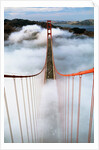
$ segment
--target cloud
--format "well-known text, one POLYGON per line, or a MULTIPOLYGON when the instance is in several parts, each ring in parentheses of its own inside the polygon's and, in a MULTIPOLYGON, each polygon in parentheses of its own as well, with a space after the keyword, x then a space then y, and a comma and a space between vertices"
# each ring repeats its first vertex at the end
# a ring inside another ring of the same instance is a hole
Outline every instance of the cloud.
MULTIPOLYGON (((21 14, 19 13, 14 13, 12 12, 8 14, 11 16, 17 16, 21 14)), ((24 12, 23 14, 25 14, 24 12)))
POLYGON ((68 21, 72 20, 75 21, 77 20, 92 19, 94 18, 94 13, 93 8, 74 8, 68 7, 64 8, 63 6, 63 8, 59 7, 44 7, 40 8, 40 7, 38 8, 34 7, 36 8, 29 7, 31 8, 27 7, 21 7, 23 8, 19 7, 18 8, 16 7, 5 7, 5 18, 8 19, 12 19, 17 18, 21 19, 38 20, 49 20, 47 19, 54 20, 70 20, 68 21))
MULTIPOLYGON (((68 100, 67 102, 68 94, 65 93, 66 87, 68 93, 68 83, 66 78, 58 78, 57 82, 56 84, 56 80, 48 82, 42 86, 40 82, 43 82, 43 74, 40 76, 36 76, 33 80, 32 94, 29 95, 30 107, 30 113, 31 113, 33 132, 34 130, 34 125, 37 137, 37 142, 41 142, 43 136, 43 142, 64 142, 64 128, 67 132, 68 104, 68 100), (66 117, 66 129, 63 123, 66 117), (59 104, 58 93, 61 99, 61 103, 59 104), (33 112, 32 109, 32 101, 33 103, 33 112), (59 90, 56 90, 58 86, 59 90), (38 114, 39 118, 36 118, 38 114), (66 110, 66 114, 65 116, 65 112, 66 110)), ((46 55, 47 31, 39 26, 35 25, 24 26, 19 32, 14 32, 10 35, 6 45, 5 46, 5 73, 21 74, 21 75, 38 73, 43 68, 45 61, 46 55)), ((54 56, 55 64, 59 72, 64 73, 71 73, 80 71, 91 68, 93 67, 94 49, 94 39, 82 35, 80 36, 76 36, 66 31, 61 30, 57 28, 58 29, 52 29, 53 41, 53 52, 54 56)), ((79 141, 84 143, 88 141, 88 131, 89 125, 90 109, 92 90, 92 75, 86 75, 82 77, 81 97, 80 118, 79 141)), ((14 142, 20 143, 21 141, 19 123, 17 112, 16 100, 15 93, 13 86, 13 79, 5 79, 5 86, 10 117, 12 127, 14 142)), ((26 122, 24 112, 24 108, 22 90, 21 80, 16 78, 16 82, 18 97, 20 113, 22 127, 24 142, 26 143, 28 142, 27 135, 26 122)), ((74 88, 73 123, 73 142, 76 142, 77 124, 78 102, 79 80, 79 76, 74 78, 74 88)), ((29 132, 29 136, 30 142, 32 142, 31 133, 30 122, 30 118, 28 108, 27 92, 26 83, 26 79, 23 79, 24 92, 27 120, 29 132)), ((10 135, 7 116, 6 109, 4 109, 4 123, 5 121, 4 128, 4 138, 5 142, 10 142, 10 135)), ((69 140, 70 138, 71 120, 72 92, 69 95, 69 140)), ((94 142, 94 126, 92 126, 91 142, 94 142)), ((70 83, 69 90, 72 91, 72 78, 69 78, 70 83)), ((31 79, 27 79, 30 90, 30 83, 31 79)), ((34 140, 35 142, 35 134, 33 134, 34 140)))
POLYGON ((63 10, 63 8, 59 7, 45 7, 39 8, 41 7, 38 8, 34 7, 36 8, 26 7, 17 7, 19 8, 15 7, 11 8, 13 7, 5 7, 5 12, 15 12, 13 11, 17 12, 21 12, 19 13, 24 12, 54 12, 63 10))
MULTIPOLYGON (((17 67, 16 73, 20 72, 20 71, 24 73, 26 72, 30 74, 35 73, 36 69, 36 73, 42 69, 40 68, 43 68, 45 60, 46 43, 47 43, 46 39, 47 39, 46 29, 41 28, 40 26, 34 25, 29 25, 28 26, 24 26, 21 30, 17 32, 13 32, 9 37, 9 46, 5 46, 5 58, 6 56, 5 63, 5 69, 6 73, 10 73, 14 72, 17 67), (41 50, 42 54, 42 55, 39 60, 35 65, 36 59, 38 60, 38 59, 37 55, 41 50), (27 65, 22 65, 21 58, 24 58, 24 63, 25 61, 27 65), (31 56, 33 56, 34 60, 30 56, 26 54, 28 53, 26 52, 31 53, 31 56), (13 54, 9 57, 11 50, 13 50, 13 54), (14 64, 17 64, 15 68, 14 64), (16 60, 20 59, 19 60, 19 61, 16 60), (9 68, 10 65, 10 70, 9 68), (30 71, 35 71, 33 72, 30 71)), ((58 29, 52 29, 53 39, 53 50, 55 61, 56 67, 60 73, 71 73, 89 69, 93 67, 93 57, 94 49, 93 45, 94 40, 85 36, 81 36, 77 37, 71 33, 67 32, 69 31, 64 31, 57 28, 58 29)))

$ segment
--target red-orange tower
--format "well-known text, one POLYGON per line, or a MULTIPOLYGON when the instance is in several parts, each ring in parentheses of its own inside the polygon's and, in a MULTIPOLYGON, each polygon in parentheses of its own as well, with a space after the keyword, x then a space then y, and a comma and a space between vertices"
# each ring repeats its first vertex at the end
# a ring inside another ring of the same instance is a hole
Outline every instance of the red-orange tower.
POLYGON ((46 79, 55 79, 54 66, 53 57, 52 44, 52 27, 51 22, 49 19, 47 22, 47 57, 46 70, 46 79))

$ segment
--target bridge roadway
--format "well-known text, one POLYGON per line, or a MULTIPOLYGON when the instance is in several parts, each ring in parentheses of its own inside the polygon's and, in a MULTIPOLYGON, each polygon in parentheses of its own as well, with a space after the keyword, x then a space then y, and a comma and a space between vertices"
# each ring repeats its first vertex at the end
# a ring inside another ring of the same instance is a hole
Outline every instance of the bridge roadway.
POLYGON ((55 79, 55 74, 54 67, 53 62, 54 64, 53 60, 53 56, 52 47, 52 39, 50 38, 48 38, 47 51, 47 60, 46 73, 46 79, 55 79))

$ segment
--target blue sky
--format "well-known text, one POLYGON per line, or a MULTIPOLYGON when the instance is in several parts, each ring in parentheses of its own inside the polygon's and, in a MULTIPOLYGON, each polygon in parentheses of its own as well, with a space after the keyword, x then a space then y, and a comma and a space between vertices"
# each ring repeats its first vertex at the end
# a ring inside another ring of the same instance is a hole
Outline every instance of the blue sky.
POLYGON ((77 7, 79 8, 75 7, 47 7, 49 8, 45 7, 6 7, 4 13, 5 20, 6 19, 13 19, 17 18, 21 19, 36 20, 36 21, 43 20, 56 20, 73 21, 89 19, 94 19, 94 8, 92 7, 77 7))

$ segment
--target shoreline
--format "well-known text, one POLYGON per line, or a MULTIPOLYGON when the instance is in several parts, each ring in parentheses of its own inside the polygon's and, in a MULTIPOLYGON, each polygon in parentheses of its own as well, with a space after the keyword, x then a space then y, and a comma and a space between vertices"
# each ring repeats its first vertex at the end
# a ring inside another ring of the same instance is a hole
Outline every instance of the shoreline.
MULTIPOLYGON (((42 27, 43 28, 47 28, 46 23, 46 22, 33 21, 20 19, 15 19, 11 20, 5 19, 4 22, 4 40, 7 40, 9 36, 12 32, 16 32, 21 30, 20 29, 24 26, 29 25, 38 25, 42 27)), ((70 32, 73 32, 73 34, 80 35, 85 35, 92 38, 94 37, 94 32, 92 31, 88 31, 84 28, 80 29, 82 28, 74 27, 75 28, 66 27, 56 26, 52 24, 52 28, 58 28, 62 30, 66 30, 70 32)))

